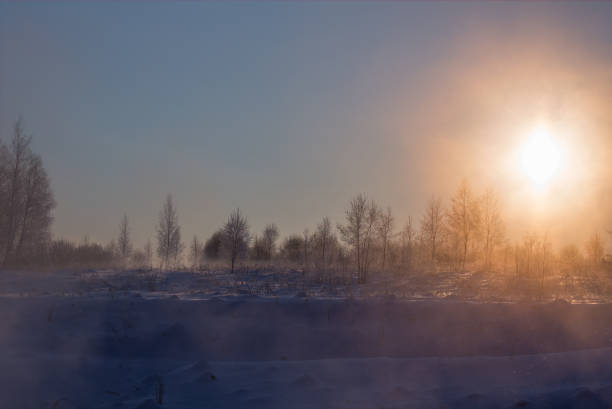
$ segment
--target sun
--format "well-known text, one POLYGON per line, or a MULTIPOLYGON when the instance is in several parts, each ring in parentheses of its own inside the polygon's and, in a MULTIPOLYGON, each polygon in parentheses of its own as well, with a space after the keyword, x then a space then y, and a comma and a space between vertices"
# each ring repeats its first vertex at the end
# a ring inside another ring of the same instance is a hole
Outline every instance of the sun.
POLYGON ((523 147, 521 154, 521 166, 524 173, 536 186, 541 187, 549 183, 558 171, 561 164, 561 153, 558 145, 551 136, 548 129, 545 125, 541 124, 533 129, 523 147))

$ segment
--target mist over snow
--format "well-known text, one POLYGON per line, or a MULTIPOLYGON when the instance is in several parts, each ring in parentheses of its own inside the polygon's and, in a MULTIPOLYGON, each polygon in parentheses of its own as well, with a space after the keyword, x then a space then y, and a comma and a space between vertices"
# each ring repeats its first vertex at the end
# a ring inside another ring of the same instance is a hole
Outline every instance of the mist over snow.
POLYGON ((4 2, 0 1, 0 409, 239 409, 304 408, 612 409, 612 176, 610 158, 612 154, 612 2, 4 2))

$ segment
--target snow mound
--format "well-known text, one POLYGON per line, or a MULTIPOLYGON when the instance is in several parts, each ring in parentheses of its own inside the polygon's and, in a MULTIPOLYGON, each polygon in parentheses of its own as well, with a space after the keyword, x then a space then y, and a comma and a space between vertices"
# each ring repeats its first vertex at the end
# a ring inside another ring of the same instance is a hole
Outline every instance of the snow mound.
POLYGON ((496 405, 492 402, 490 398, 483 394, 479 393, 471 393, 458 401, 454 407, 458 409, 487 409, 496 407, 496 405))
POLYGON ((162 383, 162 378, 160 375, 154 374, 153 375, 149 375, 142 379, 141 383, 146 386, 157 385, 161 383, 162 383))
POLYGON ((196 378, 195 382, 198 383, 202 383, 206 384, 210 383, 215 382, 218 380, 216 376, 216 375, 211 372, 206 372, 196 378))
POLYGON ((200 360, 190 367, 189 370, 194 371, 202 371, 208 368, 209 365, 207 361, 205 360, 200 360))
POLYGON ((147 399, 133 409, 159 409, 163 407, 161 406, 160 406, 152 399, 147 399))
POLYGON ((297 378, 292 382, 292 385, 302 387, 310 387, 316 385, 317 383, 316 379, 312 377, 313 376, 307 374, 303 374, 297 378))
POLYGON ((609 407, 607 403, 603 400, 601 396, 597 393, 588 388, 579 388, 573 395, 568 404, 568 408, 575 409, 608 409, 609 407))
POLYGON ((395 386, 390 392, 388 396, 393 400, 404 400, 409 398, 411 394, 409 390, 402 386, 395 386))

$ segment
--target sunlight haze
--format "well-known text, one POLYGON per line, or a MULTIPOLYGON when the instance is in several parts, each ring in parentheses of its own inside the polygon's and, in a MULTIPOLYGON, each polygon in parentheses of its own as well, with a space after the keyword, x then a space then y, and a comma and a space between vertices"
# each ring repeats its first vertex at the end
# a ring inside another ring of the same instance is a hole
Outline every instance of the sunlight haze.
MULTIPOLYGON (((394 210, 399 221, 420 217, 431 194, 447 199, 464 177, 478 189, 491 186, 501 194, 510 227, 514 220, 529 218, 535 227, 560 237, 569 232, 584 238, 597 226, 610 226, 609 216, 591 210, 610 201, 610 173, 605 170, 611 151, 608 102, 612 86, 611 64, 612 6, 601 3, 411 3, 213 3, 141 3, 4 3, 0 3, 0 129, 6 141, 17 116, 23 116, 26 131, 34 136, 33 146, 44 158, 58 202, 54 226, 54 236, 107 241, 116 236, 120 218, 127 213, 137 245, 154 236, 154 224, 167 192, 174 194, 185 237, 208 236, 223 223, 232 208, 241 207, 256 232, 271 221, 279 224, 282 236, 309 227, 325 216, 340 221, 347 201, 362 191, 394 210), (555 161, 557 147, 529 153, 529 164, 518 165, 515 157, 530 131, 543 120, 556 144, 567 147, 567 157, 555 161), (520 166, 529 168, 529 184, 520 166)), ((522 236, 533 227, 523 223, 509 233, 522 236)))
POLYGON ((0 369, 0 409, 164 409, 371 409, 375 408, 464 409, 612 409, 612 1, 363 1, 359 0, 225 1, 24 1, 0 0, 0 369))

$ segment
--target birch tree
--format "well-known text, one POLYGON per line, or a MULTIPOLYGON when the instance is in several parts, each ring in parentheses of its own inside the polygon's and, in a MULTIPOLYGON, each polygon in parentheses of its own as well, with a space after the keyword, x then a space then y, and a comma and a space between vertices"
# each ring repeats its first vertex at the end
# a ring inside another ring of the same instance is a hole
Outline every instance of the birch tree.
POLYGON ((335 238, 333 235, 332 230, 331 223, 328 217, 324 217, 321 222, 317 226, 316 232, 313 237, 314 246, 318 254, 318 258, 322 264, 322 268, 325 269, 327 265, 327 259, 329 256, 330 248, 335 238))
POLYGON ((168 194, 163 207, 159 215, 159 219, 157 229, 157 253, 160 260, 160 268, 168 268, 171 262, 177 263, 183 249, 183 245, 181 239, 181 231, 178 219, 177 210, 174 204, 172 196, 168 194))
POLYGON ((400 234, 400 257, 402 266, 410 270, 412 266, 413 257, 414 249, 414 243, 415 233, 414 228, 412 224, 412 219, 413 218, 409 217, 400 234))
POLYGON ((463 181, 451 199, 451 206, 448 213, 447 220, 449 231, 453 239, 460 244, 461 250, 461 267, 464 271, 469 248, 478 233, 479 225, 480 221, 479 206, 467 182, 463 181))
POLYGON ((395 220, 392 214, 391 208, 388 206, 386 212, 381 212, 379 218, 379 222, 377 228, 377 233, 380 240, 381 247, 382 253, 382 269, 384 272, 388 249, 390 241, 392 240, 394 227, 395 227, 395 220))
POLYGON ((223 229, 222 244, 223 249, 231 264, 231 271, 233 274, 236 261, 246 255, 248 248, 248 244, 250 240, 249 228, 247 220, 237 207, 230 215, 223 229))
POLYGON ((374 242, 376 237, 376 227, 377 227, 381 212, 377 204, 372 200, 368 203, 367 208, 365 222, 365 229, 362 242, 363 244, 362 255, 363 263, 361 268, 362 276, 361 282, 366 283, 367 281, 370 263, 371 262, 372 250, 374 246, 374 242))
POLYGON ((486 269, 490 269, 493 254, 495 250, 504 240, 505 228, 501 217, 497 195, 492 189, 487 189, 480 200, 481 210, 481 230, 483 243, 484 261, 484 265, 486 269))
POLYGON ((372 246, 375 228, 379 213, 377 205, 372 201, 368 202, 367 197, 363 194, 359 194, 350 202, 349 207, 345 212, 345 225, 338 224, 338 229, 340 233, 342 240, 351 248, 354 255, 359 277, 359 281, 364 284, 367 280, 367 275, 370 258, 370 250, 372 246))
POLYGON ((421 220, 421 232, 423 239, 429 248, 431 256, 431 261, 435 262, 437 255, 438 246, 441 238, 441 233, 443 225, 444 214, 443 213, 441 199, 432 197, 427 204, 426 210, 421 220))
POLYGON ((25 134, 21 118, 15 124, 11 141, 8 145, 0 143, 0 265, 6 266, 10 263, 17 264, 40 254, 50 241, 50 227, 53 220, 52 213, 55 203, 47 174, 43 166, 41 157, 31 151, 31 137, 25 134))
POLYGON ((355 262, 360 280, 362 276, 361 268, 362 266, 362 240, 365 232, 366 224, 367 202, 367 198, 364 194, 360 194, 351 200, 349 207, 345 212, 345 225, 340 224, 336 225, 340 233, 341 239, 351 248, 355 258, 355 262))
POLYGON ((203 247, 202 243, 198 239, 194 234, 190 247, 189 252, 189 256, 191 263, 191 265, 194 270, 198 268, 202 259, 203 247))

